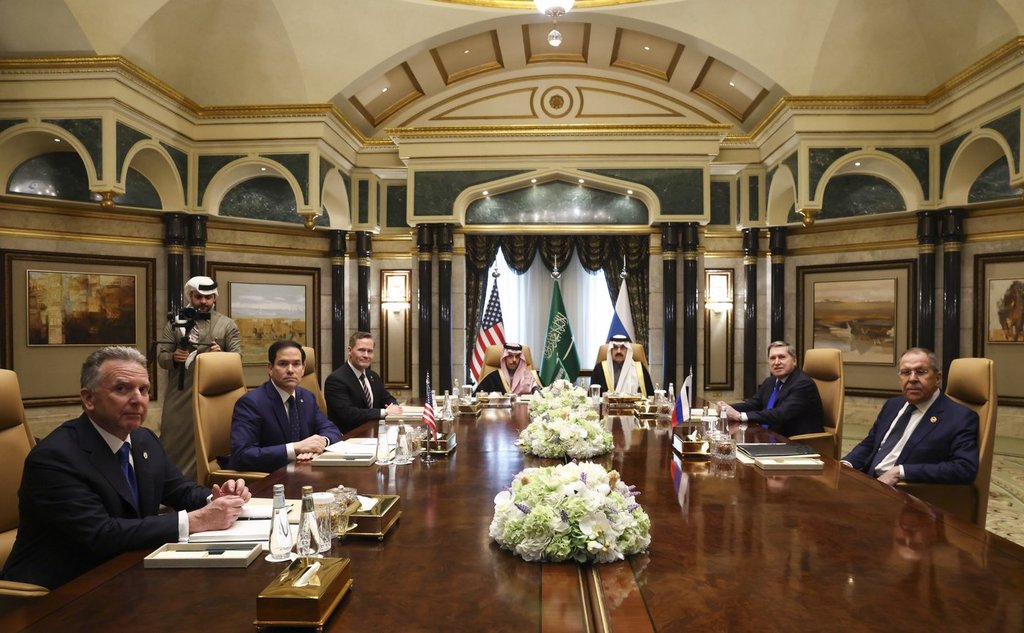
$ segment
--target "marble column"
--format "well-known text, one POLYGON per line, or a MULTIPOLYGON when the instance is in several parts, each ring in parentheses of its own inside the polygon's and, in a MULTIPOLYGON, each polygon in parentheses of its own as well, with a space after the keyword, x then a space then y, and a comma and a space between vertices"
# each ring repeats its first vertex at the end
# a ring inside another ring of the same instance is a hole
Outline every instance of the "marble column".
POLYGON ((698 356, 697 352, 698 344, 697 330, 698 298, 699 292, 697 262, 699 240, 698 223, 684 223, 681 227, 681 242, 683 253, 683 321, 682 325, 683 339, 683 362, 684 372, 693 374, 693 393, 696 394, 697 386, 702 384, 699 379, 699 373, 696 369, 698 356))
POLYGON ((206 266, 207 220, 207 215, 191 215, 187 216, 189 264, 190 277, 202 275, 207 275, 206 266))
POLYGON ((663 384, 673 383, 680 384, 676 379, 677 320, 676 316, 677 274, 677 252, 679 243, 677 227, 672 223, 663 224, 661 238, 663 269, 663 347, 664 369, 663 384))
POLYGON ((785 340, 785 260, 787 231, 786 227, 770 227, 769 232, 769 250, 771 266, 770 272, 771 276, 771 304, 770 341, 785 340))
POLYGON ((436 389, 440 392, 445 390, 452 391, 452 368, 453 364, 452 345, 452 263, 454 240, 452 223, 438 224, 436 230, 436 244, 438 252, 438 318, 439 322, 438 339, 438 372, 436 389))
POLYGON ((369 300, 369 294, 371 270, 371 256, 372 250, 371 233, 366 231, 357 231, 356 236, 356 252, 358 259, 357 290, 357 327, 359 331, 371 332, 371 322, 369 300))
POLYGON ((166 296, 169 315, 178 313, 182 306, 184 278, 184 255, 186 235, 186 213, 167 213, 162 216, 165 228, 164 243, 167 254, 166 296))
POLYGON ((917 213, 918 264, 917 277, 917 304, 915 328, 916 338, 910 345, 935 350, 935 303, 936 269, 936 246, 938 242, 939 211, 926 211, 917 213))
MULTIPOLYGON (((419 374, 418 389, 421 398, 426 399, 426 378, 433 362, 432 341, 432 253, 434 241, 434 231, 432 226, 428 224, 422 224, 417 227, 417 245, 419 253, 419 277, 417 301, 419 316, 419 374)), ((432 390, 437 391, 436 385, 432 390)))
POLYGON ((757 346, 758 288, 757 259, 758 259, 760 231, 758 228, 743 229, 743 247, 744 257, 743 261, 745 282, 745 295, 743 319, 743 371, 742 394, 753 394, 758 387, 757 376, 757 364, 760 353, 757 346))
POLYGON ((331 366, 332 370, 341 366, 347 359, 347 337, 345 327, 345 306, 347 298, 345 292, 345 258, 347 246, 345 230, 331 230, 329 237, 329 255, 331 266, 331 332, 332 336, 331 357, 331 366))
POLYGON ((961 300, 962 246, 965 236, 963 226, 964 211, 960 209, 949 209, 944 211, 942 216, 943 224, 942 230, 943 248, 943 334, 942 367, 944 375, 948 375, 949 366, 954 359, 960 357, 961 300))

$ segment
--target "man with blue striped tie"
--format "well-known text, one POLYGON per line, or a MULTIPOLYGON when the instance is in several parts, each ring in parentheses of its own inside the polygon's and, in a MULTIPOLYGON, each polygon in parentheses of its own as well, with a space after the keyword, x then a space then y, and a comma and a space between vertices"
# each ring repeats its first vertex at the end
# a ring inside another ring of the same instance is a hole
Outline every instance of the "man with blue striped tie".
POLYGON ((762 425, 784 436, 790 436, 823 431, 823 409, 819 393, 813 379, 800 370, 795 349, 784 341, 774 341, 768 347, 768 362, 771 374, 758 388, 753 396, 740 403, 732 405, 720 401, 716 404, 720 414, 724 409, 730 422, 748 422, 762 425))

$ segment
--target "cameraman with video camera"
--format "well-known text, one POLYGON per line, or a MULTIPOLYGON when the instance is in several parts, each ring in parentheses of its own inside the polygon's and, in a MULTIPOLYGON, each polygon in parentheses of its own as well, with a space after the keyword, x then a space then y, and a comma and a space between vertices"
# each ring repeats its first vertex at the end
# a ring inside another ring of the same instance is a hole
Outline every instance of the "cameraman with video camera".
POLYGON ((192 395, 195 355, 211 351, 241 352, 239 328, 232 319, 214 310, 218 291, 216 282, 209 277, 196 275, 186 282, 183 293, 187 305, 176 314, 172 314, 161 336, 158 357, 159 366, 168 370, 168 379, 164 387, 164 403, 162 413, 160 439, 170 459, 186 477, 195 480, 196 474, 192 395), (177 341, 174 347, 165 341, 177 341))

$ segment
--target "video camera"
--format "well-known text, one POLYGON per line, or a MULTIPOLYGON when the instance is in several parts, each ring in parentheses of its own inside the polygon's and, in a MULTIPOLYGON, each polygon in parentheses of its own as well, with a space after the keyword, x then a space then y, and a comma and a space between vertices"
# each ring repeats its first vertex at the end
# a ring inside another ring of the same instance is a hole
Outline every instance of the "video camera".
POLYGON ((190 335, 192 330, 195 326, 197 321, 204 320, 210 320, 211 316, 210 312, 202 312, 191 306, 182 308, 176 313, 171 311, 168 316, 174 328, 182 330, 183 334, 178 340, 177 345, 180 349, 189 349, 191 346, 190 335))

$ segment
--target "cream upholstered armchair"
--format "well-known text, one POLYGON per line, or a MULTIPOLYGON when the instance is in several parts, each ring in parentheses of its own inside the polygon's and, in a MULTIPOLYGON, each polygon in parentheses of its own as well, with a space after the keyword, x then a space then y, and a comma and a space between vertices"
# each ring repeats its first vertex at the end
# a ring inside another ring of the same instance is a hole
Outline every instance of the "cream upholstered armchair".
POLYGON ((315 395, 318 406, 325 415, 327 414, 327 408, 325 398, 321 387, 315 350, 311 347, 302 346, 305 354, 305 366, 304 373, 299 385, 313 393, 315 395))
POLYGON ((841 459, 842 441, 842 431, 844 412, 844 374, 841 350, 821 348, 805 350, 803 371, 813 379, 818 389, 822 403, 824 432, 803 434, 790 437, 791 441, 799 442, 814 447, 821 455, 830 455, 837 460, 841 459))
POLYGON ((979 467, 975 480, 970 484, 937 484, 900 482, 897 487, 901 490, 937 506, 957 517, 983 528, 985 524, 991 477, 997 409, 996 384, 994 362, 986 358, 958 358, 951 363, 945 382, 945 393, 952 399, 976 412, 979 417, 979 467))
MULTIPOLYGON (((26 421, 17 375, 11 370, 0 370, 0 455, 4 455, 0 462, 0 546, 0 569, 4 565, 13 547, 19 522, 18 491, 21 485, 24 462, 35 442, 26 421)), ((47 594, 50 590, 39 585, 10 581, 0 581, 0 606, 6 604, 10 598, 38 597, 47 594)))
MULTIPOLYGON (((487 375, 498 369, 503 350, 503 345, 491 345, 486 349, 484 361, 478 381, 482 381, 487 375)), ((523 357, 529 370, 536 370, 529 346, 524 344, 523 346, 523 357)))
POLYGON ((267 473, 234 471, 220 468, 217 458, 230 455, 230 431, 234 405, 246 392, 243 373, 241 355, 229 352, 210 352, 196 356, 193 391, 193 405, 197 471, 197 482, 207 486, 240 477, 249 480, 261 479, 267 473))

